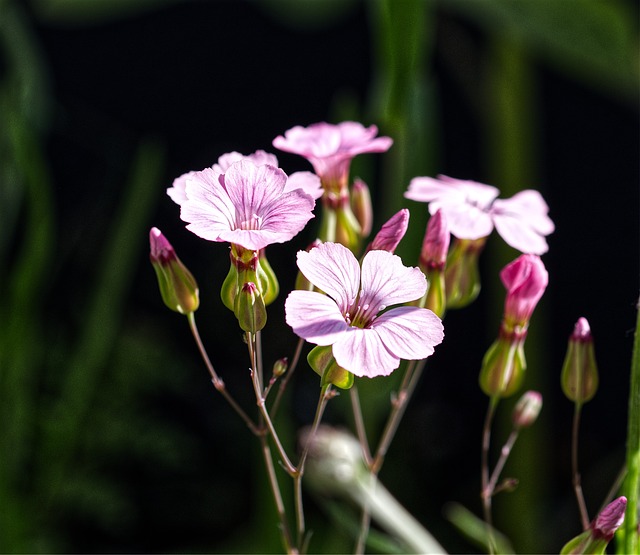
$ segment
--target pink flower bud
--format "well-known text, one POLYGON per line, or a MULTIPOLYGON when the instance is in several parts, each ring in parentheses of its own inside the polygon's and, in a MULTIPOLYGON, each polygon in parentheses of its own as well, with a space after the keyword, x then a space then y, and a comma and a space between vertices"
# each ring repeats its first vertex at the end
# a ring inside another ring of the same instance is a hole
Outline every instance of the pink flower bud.
POLYGON ((401 209, 385 223, 367 248, 367 252, 371 250, 382 250, 393 253, 406 232, 408 227, 409 217, 409 209, 401 209))
POLYGON ((518 428, 527 427, 531 426, 537 419, 542 407, 542 395, 536 391, 526 391, 515 405, 512 417, 514 426, 518 428))
POLYGON ((172 246, 160 230, 154 227, 150 231, 150 260, 155 270, 162 298, 167 307, 182 314, 186 314, 196 311, 199 305, 199 293, 198 286, 193 276, 177 256, 172 246))
POLYGON ((504 321, 508 328, 512 329, 518 327, 526 330, 530 318, 548 283, 548 274, 540 258, 536 255, 524 254, 509 264, 502 270, 500 275, 507 292, 504 313, 504 321))
POLYGON ((591 524, 592 535, 594 539, 604 539, 607 543, 612 539, 614 534, 619 527, 623 524, 627 502, 626 497, 621 496, 605 507, 598 515, 591 524))
POLYGON ((420 265, 424 272, 428 268, 433 268, 444 269, 450 242, 450 234, 446 218, 444 214, 441 210, 437 210, 435 214, 429 218, 420 256, 420 265))

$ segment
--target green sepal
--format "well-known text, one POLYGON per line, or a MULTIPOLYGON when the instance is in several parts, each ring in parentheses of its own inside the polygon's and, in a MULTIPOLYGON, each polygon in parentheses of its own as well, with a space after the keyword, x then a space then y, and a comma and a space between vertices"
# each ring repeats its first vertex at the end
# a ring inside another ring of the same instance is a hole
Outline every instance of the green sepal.
POLYGON ((321 376, 321 388, 328 384, 332 384, 341 389, 348 389, 352 387, 354 382, 354 375, 348 371, 339 366, 334 359, 331 346, 317 346, 311 350, 307 356, 308 363, 315 372, 321 376))

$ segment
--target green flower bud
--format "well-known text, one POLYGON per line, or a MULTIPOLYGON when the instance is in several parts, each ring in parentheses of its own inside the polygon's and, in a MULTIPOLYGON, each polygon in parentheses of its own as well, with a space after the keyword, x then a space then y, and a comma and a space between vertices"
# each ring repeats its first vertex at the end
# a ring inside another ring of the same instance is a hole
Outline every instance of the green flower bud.
POLYGON ((593 341, 588 322, 585 318, 580 318, 577 322, 573 332, 570 337, 561 375, 561 383, 563 391, 570 400, 578 404, 584 403, 592 399, 597 391, 599 379, 595 357, 593 341))
POLYGON ((235 308, 234 312, 242 330, 248 332, 255 333, 265 327, 267 319, 267 315, 263 297, 254 282, 246 282, 235 299, 235 308))
POLYGON ((371 233, 373 221, 373 211, 370 191, 367 185, 363 180, 356 178, 353 184, 351 194, 351 206, 353 213, 361 228, 361 236, 366 237, 371 233))
POLYGON ((172 246, 160 231, 155 227, 150 230, 150 259, 156 273, 162 298, 167 307, 182 314, 188 314, 194 312, 199 306, 199 289, 193 276, 177 256, 172 246))
POLYGON ((526 361, 524 353, 524 337, 519 337, 516 332, 509 334, 501 330, 499 337, 488 350, 483 359, 479 381, 481 389, 491 398, 498 397, 504 398, 512 395, 518 390, 523 380, 526 369, 526 361))
POLYGON ((354 382, 354 375, 341 367, 336 362, 333 356, 331 346, 317 346, 309 352, 307 358, 308 362, 312 369, 321 376, 321 387, 330 383, 342 389, 347 389, 351 388, 354 382))
POLYGON ((462 308, 468 305, 477 298, 481 287, 478 266, 479 256, 486 242, 486 237, 477 240, 459 239, 455 240, 447 258, 445 275, 446 289, 446 308, 462 308))
POLYGON ((272 373, 274 377, 278 378, 284 375, 288 368, 288 357, 284 357, 279 359, 275 362, 273 366, 272 373))

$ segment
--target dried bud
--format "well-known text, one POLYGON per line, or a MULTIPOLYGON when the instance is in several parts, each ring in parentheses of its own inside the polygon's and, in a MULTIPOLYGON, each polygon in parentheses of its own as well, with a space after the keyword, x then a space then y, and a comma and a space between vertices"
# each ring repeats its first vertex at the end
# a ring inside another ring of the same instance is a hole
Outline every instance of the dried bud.
POLYGON ((581 404, 592 399, 597 390, 599 380, 592 336, 588 322, 585 318, 580 318, 575 325, 573 333, 570 337, 561 375, 561 383, 563 391, 570 400, 576 403, 581 404))
POLYGON ((199 292, 197 284, 193 276, 177 256, 173 248, 161 231, 155 227, 150 230, 150 259, 156 273, 162 298, 167 307, 182 314, 188 314, 194 312, 199 307, 199 292))
POLYGON ((351 192, 351 204, 352 210, 361 228, 361 236, 366 237, 371 233, 373 218, 373 211, 371 198, 369 189, 367 185, 363 180, 356 178, 354 181, 351 192))
POLYGON ((542 395, 536 391, 526 391, 521 397, 515 405, 512 415, 514 426, 517 428, 530 427, 537 419, 542 407, 542 395))

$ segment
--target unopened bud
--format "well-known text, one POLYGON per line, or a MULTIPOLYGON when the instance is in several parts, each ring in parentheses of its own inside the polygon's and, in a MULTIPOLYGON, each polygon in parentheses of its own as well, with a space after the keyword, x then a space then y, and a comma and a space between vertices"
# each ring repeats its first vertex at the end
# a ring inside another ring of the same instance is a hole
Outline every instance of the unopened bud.
POLYGON ((371 250, 382 250, 393 253, 406 232, 408 227, 409 217, 409 209, 401 209, 385 223, 367 248, 367 252, 371 250))
POLYGON ((478 265, 479 256, 486 242, 486 237, 477 240, 459 239, 455 240, 447 258, 445 275, 446 289, 446 308, 462 308, 468 305, 476 299, 480 291, 481 286, 478 265))
POLYGON ((570 337, 561 375, 561 383, 563 391, 570 400, 578 404, 591 400, 597 391, 599 379, 592 336, 588 322, 585 318, 580 318, 575 325, 573 333, 570 337))
POLYGON ((315 346, 309 353, 307 357, 308 362, 312 369, 321 376, 321 386, 328 384, 332 384, 342 389, 347 389, 351 388, 354 382, 354 375, 350 372, 338 365, 332 353, 332 346, 315 346))
POLYGON ((530 427, 537 419, 542 407, 542 395, 536 391, 526 391, 521 397, 515 405, 512 415, 514 426, 517 428, 530 427))
POLYGON ((420 267, 425 274, 430 269, 435 269, 444 270, 448 251, 450 243, 450 234, 446 218, 440 209, 429 218, 422 246, 420 257, 420 267))
POLYGON ((371 233, 373 218, 373 211, 370 191, 367 185, 363 180, 356 178, 354 181, 351 192, 351 204, 352 210, 361 228, 361 236, 366 237, 371 233))
POLYGON ((199 307, 199 290, 194 277, 177 256, 174 249, 160 230, 154 227, 150 231, 150 259, 156 273, 162 298, 167 307, 182 314, 188 314, 194 312, 199 307))
POLYGON ((234 312, 241 328, 246 332, 255 333, 260 330, 266 325, 267 315, 263 297, 254 282, 246 282, 242 287, 235 300, 235 307, 234 312))
POLYGON ((288 368, 288 357, 284 357, 279 359, 275 362, 273 366, 272 373, 274 377, 278 378, 284 375, 288 368))
POLYGON ((524 342, 522 338, 503 336, 501 332, 499 337, 489 349, 483 359, 479 382, 482 390, 490 397, 506 398, 515 393, 521 385, 526 369, 526 361, 524 353, 524 342))
POLYGON ((359 223, 352 211, 349 205, 345 203, 336 209, 336 218, 335 241, 342 244, 348 248, 353 252, 358 252, 362 235, 362 231, 359 223))

